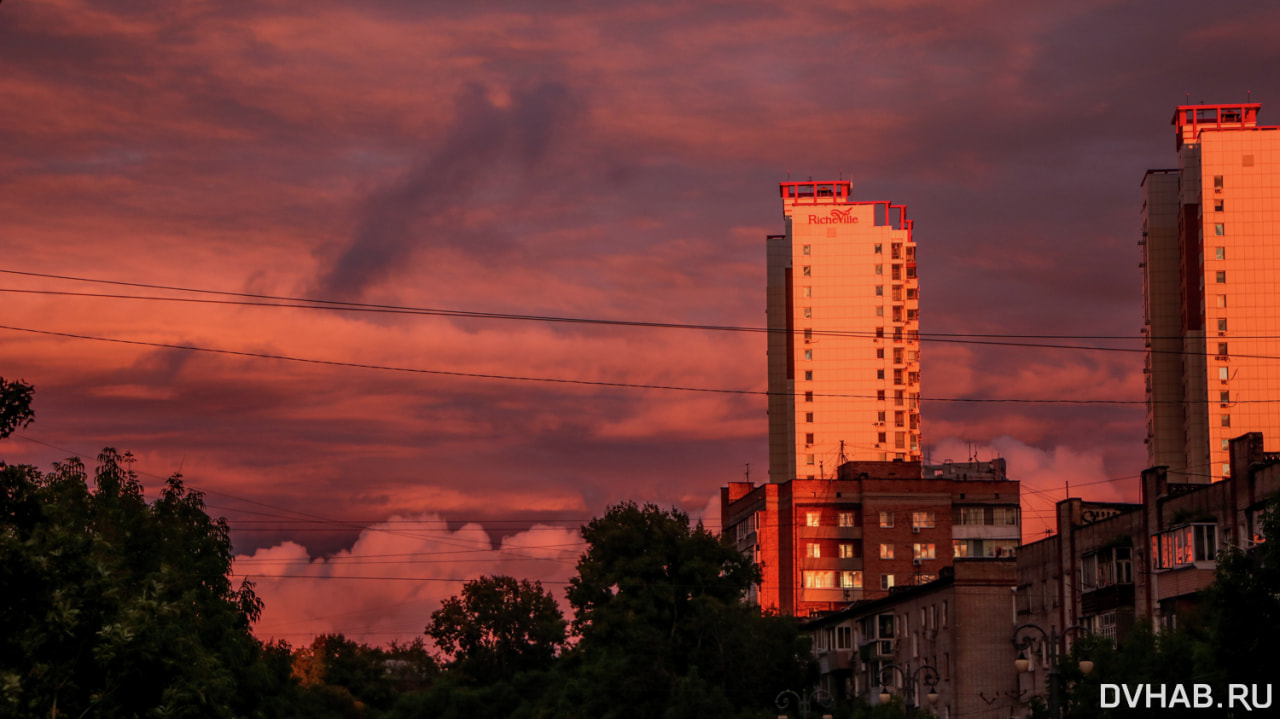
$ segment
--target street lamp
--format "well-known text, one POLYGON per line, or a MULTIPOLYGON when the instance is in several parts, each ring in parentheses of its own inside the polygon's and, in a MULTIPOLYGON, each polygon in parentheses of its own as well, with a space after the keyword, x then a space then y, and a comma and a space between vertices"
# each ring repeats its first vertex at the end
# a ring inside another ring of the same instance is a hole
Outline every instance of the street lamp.
POLYGON ((904 670, 893 663, 882 668, 879 675, 881 686, 880 703, 887 703, 891 696, 887 687, 890 682, 895 671, 903 678, 906 703, 906 713, 908 718, 914 716, 916 708, 914 703, 915 687, 917 681, 922 679, 928 689, 926 697, 930 705, 936 704, 939 696, 935 689, 939 681, 939 675, 934 667, 927 665, 922 665, 914 671, 904 670))
MULTIPOLYGON (((776 697, 775 704, 779 710, 787 711, 793 703, 797 706, 801 719, 807 719, 811 703, 824 708, 830 706, 834 699, 831 694, 818 687, 811 692, 801 694, 791 690, 784 690, 776 697)), ((786 719, 786 715, 780 715, 778 719, 786 719)), ((823 715, 825 719, 829 719, 830 715, 823 715)))
MULTIPOLYGON (((1073 625, 1066 628, 1060 636, 1054 627, 1048 632, 1038 625, 1029 623, 1021 625, 1015 629, 1012 639, 1015 649, 1019 651, 1019 655, 1015 662, 1015 667, 1018 673, 1026 672, 1031 664, 1025 653, 1038 644, 1046 647, 1048 657, 1049 705, 1051 719, 1061 719, 1060 693, 1062 680, 1058 667, 1058 649, 1060 642, 1073 631, 1086 635, 1090 632, 1085 626, 1073 625), (1036 632, 1039 636, 1037 642, 1036 632)), ((1078 665, 1083 674, 1088 675, 1094 667, 1094 662, 1084 658, 1078 665)))

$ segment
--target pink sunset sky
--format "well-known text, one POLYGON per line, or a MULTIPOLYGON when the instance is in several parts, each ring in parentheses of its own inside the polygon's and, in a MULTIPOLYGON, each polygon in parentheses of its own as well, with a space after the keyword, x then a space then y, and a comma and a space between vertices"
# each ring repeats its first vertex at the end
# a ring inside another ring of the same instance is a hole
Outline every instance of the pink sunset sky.
POLYGON ((90 459, 105 445, 133 452, 148 487, 179 470, 231 524, 239 574, 253 577, 267 605, 257 633, 302 644, 317 632, 340 631, 372 644, 419 635, 431 612, 466 579, 490 572, 540 579, 559 594, 581 548, 576 528, 618 501, 656 502, 717 523, 718 488, 730 480, 767 477, 764 334, 738 332, 143 300, 94 295, 235 299, 225 296, 51 277, 472 312, 741 327, 764 326, 765 235, 782 231, 779 180, 850 178, 857 199, 906 203, 919 245, 925 448, 930 460, 1007 457, 1011 477, 1023 481, 1026 538, 1039 537, 1066 481, 1088 498, 1134 501, 1145 456, 1138 186, 1145 171, 1175 163, 1171 113, 1183 102, 1261 101, 1263 123, 1280 121, 1280 7, 1250 2, 614 2, 475 3, 161 0, 9 0, 0 6, 0 375, 35 385, 37 422, 0 445, 0 459, 45 467, 74 453, 90 459), (970 343, 976 333, 991 342, 1109 347, 1106 351, 970 343), (611 383, 733 390, 725 393, 605 386, 611 383), (949 400, 1090 400, 1112 404, 949 400), (532 382, 511 377, 582 380, 604 384, 532 382), (182 345, 247 354, 219 354, 155 346, 182 345))

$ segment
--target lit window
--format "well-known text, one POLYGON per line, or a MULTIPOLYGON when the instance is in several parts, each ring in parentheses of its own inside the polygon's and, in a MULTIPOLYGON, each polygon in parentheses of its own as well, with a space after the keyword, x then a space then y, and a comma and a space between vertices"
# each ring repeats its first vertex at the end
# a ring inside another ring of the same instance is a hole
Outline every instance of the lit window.
POLYGON ((839 546, 839 557, 842 559, 849 559, 854 558, 853 544, 849 543, 841 543, 839 546))
POLYGON ((1215 259, 1220 260, 1225 260, 1225 247, 1215 247, 1215 259))
POLYGON ((805 589, 815 589, 834 588, 835 576, 835 571, 805 571, 803 574, 803 581, 805 589))
POLYGON ((912 512, 912 524, 913 528, 935 528, 935 516, 933 512, 912 512))
POLYGON ((954 557, 958 557, 962 558, 970 556, 969 547, 969 540, 953 540, 953 549, 954 557))
POLYGON ((1214 227, 1215 235, 1218 236, 1225 236, 1225 223, 1216 223, 1214 227))
POLYGON ((932 560, 936 558, 936 551, 935 544, 931 543, 923 544, 918 543, 913 545, 913 559, 924 560, 932 560))
POLYGON ((841 527, 851 527, 855 526, 855 517, 853 512, 845 511, 837 513, 837 524, 841 527))
POLYGON ((1217 284, 1226 284, 1226 271, 1217 271, 1215 276, 1215 280, 1217 284))
POLYGON ((894 512, 879 512, 879 526, 882 528, 894 528, 894 512))
POLYGON ((894 546, 891 544, 882 544, 880 546, 880 559, 885 560, 889 560, 894 559, 894 546))
MULTIPOLYGON (((810 511, 805 514, 806 520, 806 526, 812 527, 816 527, 820 526, 820 513, 816 511, 810 511)), ((813 547, 817 545, 809 545, 813 547)))
POLYGON ((885 590, 892 589, 895 585, 894 574, 881 574, 881 588, 885 590))
MULTIPOLYGON (((846 589, 862 589, 862 571, 843 571, 841 574, 841 588, 846 589)), ((846 648, 852 648, 851 638, 846 644, 846 648)))
POLYGON ((810 558, 821 558, 821 554, 820 545, 817 543, 807 543, 807 556, 810 558))
POLYGON ((802 254, 807 256, 811 254, 811 245, 802 245, 802 254))
POLYGON ((811 277, 811 266, 802 266, 802 276, 807 277, 811 277))

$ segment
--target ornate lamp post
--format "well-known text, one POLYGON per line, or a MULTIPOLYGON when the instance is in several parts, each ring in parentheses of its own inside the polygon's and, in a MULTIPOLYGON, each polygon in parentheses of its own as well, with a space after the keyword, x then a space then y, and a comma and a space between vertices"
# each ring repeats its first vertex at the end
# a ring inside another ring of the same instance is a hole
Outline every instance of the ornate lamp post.
MULTIPOLYGON (((1073 631, 1085 635, 1089 635, 1089 629, 1080 625, 1073 625, 1066 628, 1061 635, 1053 628, 1048 632, 1036 624, 1023 624, 1015 629, 1012 639, 1013 644, 1019 652, 1019 657, 1015 661, 1015 668, 1020 673, 1028 671, 1030 663, 1026 656, 1027 651, 1038 645, 1046 646, 1048 659, 1049 709, 1052 719, 1061 719, 1061 701, 1060 696, 1062 679, 1058 667, 1058 646, 1073 631)), ((1079 668, 1086 676, 1093 670, 1093 661, 1085 659, 1079 662, 1079 668)))
MULTIPOLYGON (((801 719, 808 719, 811 703, 823 708, 830 706, 834 699, 831 694, 819 688, 809 692, 801 694, 791 690, 784 690, 777 696, 775 703, 779 710, 787 711, 794 703, 798 709, 801 719)), ((786 715, 780 715, 779 719, 786 719, 786 715)))
POLYGON ((908 719, 914 716, 916 709, 914 702, 914 690, 918 680, 923 680, 928 689, 926 697, 930 705, 936 704, 939 696, 935 689, 939 681, 939 675, 934 667, 927 665, 922 665, 913 672, 891 664, 884 667, 879 675, 881 685, 880 702, 887 703, 890 699, 890 693, 887 687, 890 682, 895 671, 903 678, 906 703, 906 712, 908 719))

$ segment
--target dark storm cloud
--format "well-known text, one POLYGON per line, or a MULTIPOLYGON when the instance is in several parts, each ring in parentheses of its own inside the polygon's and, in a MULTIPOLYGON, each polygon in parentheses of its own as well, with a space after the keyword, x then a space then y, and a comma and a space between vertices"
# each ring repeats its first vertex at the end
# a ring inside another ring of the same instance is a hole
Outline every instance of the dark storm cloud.
MULTIPOLYGON (((447 229, 444 220, 459 217, 458 210, 482 182, 501 172, 532 173, 545 158, 554 139, 579 117, 581 105, 565 85, 545 82, 531 89, 512 92, 508 108, 497 107, 484 86, 470 83, 458 97, 453 122, 434 151, 412 165, 401 177, 371 193, 363 203, 355 235, 321 279, 321 291, 339 297, 358 297, 370 284, 385 279, 423 245, 439 248, 458 242, 461 228, 447 229)), ((479 247, 471 237, 467 247, 487 251, 503 249, 499 246, 479 247)))

